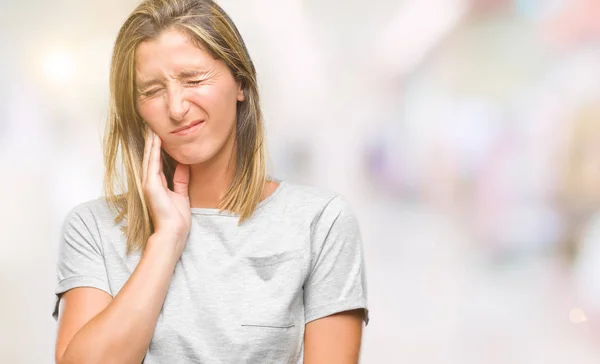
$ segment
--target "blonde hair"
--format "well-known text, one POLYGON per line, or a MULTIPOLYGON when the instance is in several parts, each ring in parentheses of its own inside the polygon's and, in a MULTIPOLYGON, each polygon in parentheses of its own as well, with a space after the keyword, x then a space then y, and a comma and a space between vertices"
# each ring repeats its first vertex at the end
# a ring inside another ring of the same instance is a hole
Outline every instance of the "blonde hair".
MULTIPOLYGON (((237 104, 235 167, 233 183, 219 205, 219 210, 227 210, 240 215, 240 224, 254 212, 260 200, 266 180, 266 163, 263 127, 255 68, 240 33, 227 14, 211 0, 146 0, 137 7, 121 27, 116 40, 112 57, 110 73, 110 106, 104 141, 105 178, 104 182, 105 200, 119 212, 114 223, 127 219, 123 228, 127 241, 127 251, 143 251, 147 240, 154 230, 143 191, 141 178, 144 143, 144 122, 136 110, 135 53, 139 44, 157 37, 166 29, 177 29, 186 33, 194 43, 225 63, 243 90, 245 99, 237 104), (123 173, 117 170, 119 156, 122 163, 123 173), (127 178, 123 182, 122 174, 127 178)), ((163 167, 170 189, 176 162, 167 154, 163 152, 163 167)))

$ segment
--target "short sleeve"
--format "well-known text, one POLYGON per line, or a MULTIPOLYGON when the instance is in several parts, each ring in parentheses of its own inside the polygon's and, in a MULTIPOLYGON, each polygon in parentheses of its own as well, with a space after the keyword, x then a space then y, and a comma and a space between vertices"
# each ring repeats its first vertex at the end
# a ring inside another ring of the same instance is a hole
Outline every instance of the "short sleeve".
POLYGON ((357 221, 349 205, 341 196, 336 196, 328 203, 313 225, 311 248, 311 260, 310 269, 304 287, 305 323, 340 312, 358 309, 364 309, 365 324, 368 324, 367 290, 362 241, 357 221))
POLYGON ((53 314, 53 318, 58 319, 59 302, 62 294, 71 289, 81 287, 90 287, 102 290, 112 295, 109 287, 102 249, 100 244, 97 223, 90 208, 84 205, 80 205, 73 209, 67 216, 64 222, 60 238, 57 266, 57 285, 55 289, 56 299, 53 314))

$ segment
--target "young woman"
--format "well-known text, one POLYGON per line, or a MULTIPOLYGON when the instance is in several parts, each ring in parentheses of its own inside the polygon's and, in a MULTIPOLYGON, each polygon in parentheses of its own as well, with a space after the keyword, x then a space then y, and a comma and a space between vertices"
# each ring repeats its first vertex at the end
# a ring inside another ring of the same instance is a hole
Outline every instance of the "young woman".
POLYGON ((363 322, 368 320, 362 246, 356 221, 345 199, 336 194, 269 178, 266 173, 263 131, 255 69, 239 32, 224 11, 210 0, 146 0, 132 13, 118 33, 111 64, 111 106, 105 139, 106 197, 83 203, 73 209, 64 223, 58 267, 57 299, 54 314, 58 321, 56 361, 62 363, 358 363, 363 322))

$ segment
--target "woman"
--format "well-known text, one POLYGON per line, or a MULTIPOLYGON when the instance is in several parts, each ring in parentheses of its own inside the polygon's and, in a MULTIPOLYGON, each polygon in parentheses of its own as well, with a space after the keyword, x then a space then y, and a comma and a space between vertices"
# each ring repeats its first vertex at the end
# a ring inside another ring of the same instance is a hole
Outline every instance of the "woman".
POLYGON ((357 363, 363 322, 368 320, 362 249, 357 224, 346 202, 338 195, 267 178, 262 124, 255 70, 239 33, 227 15, 210 0, 146 0, 127 19, 117 37, 111 65, 111 110, 105 138, 106 198, 87 202, 75 207, 65 221, 58 265, 57 301, 54 313, 59 325, 56 347, 57 363, 357 363), (118 179, 117 160, 122 161, 125 180, 118 179))

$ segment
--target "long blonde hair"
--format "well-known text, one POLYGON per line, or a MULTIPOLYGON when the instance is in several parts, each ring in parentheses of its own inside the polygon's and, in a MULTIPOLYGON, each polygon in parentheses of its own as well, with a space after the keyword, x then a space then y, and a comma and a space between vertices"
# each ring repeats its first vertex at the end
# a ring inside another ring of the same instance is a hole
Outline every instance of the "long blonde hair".
MULTIPOLYGON (((266 180, 266 163, 263 127, 255 68, 240 33, 227 14, 211 0, 146 0, 137 7, 121 27, 115 43, 110 70, 110 106, 104 141, 105 178, 104 183, 105 200, 118 211, 115 224, 126 218, 123 228, 127 241, 127 252, 144 250, 147 239, 154 232, 141 182, 144 141, 144 122, 136 110, 135 65, 135 52, 140 43, 157 37, 166 29, 177 29, 187 33, 192 41, 225 63, 244 92, 245 99, 237 105, 235 168, 233 183, 219 205, 219 210, 226 210, 239 214, 240 222, 252 215, 258 205, 266 180), (124 171, 118 172, 119 158, 124 171)), ((176 162, 167 154, 163 152, 163 167, 170 189, 176 162)))

